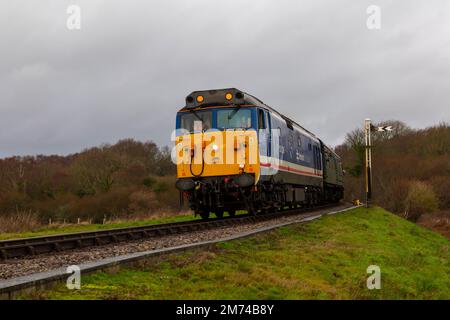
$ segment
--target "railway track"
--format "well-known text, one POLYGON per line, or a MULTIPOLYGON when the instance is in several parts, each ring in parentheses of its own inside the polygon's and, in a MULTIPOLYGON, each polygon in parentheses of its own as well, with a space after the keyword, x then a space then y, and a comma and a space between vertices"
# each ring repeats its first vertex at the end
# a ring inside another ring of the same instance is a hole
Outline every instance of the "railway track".
POLYGON ((159 237, 170 235, 181 234, 229 226, 252 223, 274 219, 284 216, 304 214, 305 213, 335 206, 336 205, 325 205, 312 208, 290 209, 275 213, 260 215, 251 215, 247 214, 234 217, 228 217, 205 220, 199 220, 143 226, 122 228, 65 234, 19 239, 0 241, 0 261, 4 260, 57 252, 69 250, 110 244, 129 241, 159 237))

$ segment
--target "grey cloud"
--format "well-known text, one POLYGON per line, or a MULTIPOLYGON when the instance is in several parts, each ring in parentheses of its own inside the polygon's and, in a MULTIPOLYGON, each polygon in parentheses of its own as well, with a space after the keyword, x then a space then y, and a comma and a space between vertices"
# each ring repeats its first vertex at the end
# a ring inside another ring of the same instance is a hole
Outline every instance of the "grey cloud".
POLYGON ((447 0, 361 1, 342 0, 338 1, 258 1, 254 0, 236 1, 101 1, 97 0, 47 1, 16 0, 0 4, 0 40, 2 44, 0 67, 0 155, 50 153, 67 154, 87 147, 128 137, 168 144, 176 112, 183 104, 185 95, 193 90, 234 86, 253 94, 297 121, 332 145, 341 144, 346 132, 360 125, 364 118, 371 117, 375 120, 400 119, 418 128, 450 120, 448 103, 450 96, 450 4, 447 0), (69 32, 65 26, 68 4, 79 4, 82 11, 82 30, 69 32), (366 8, 373 3, 382 8, 382 30, 372 32, 366 28, 366 8))

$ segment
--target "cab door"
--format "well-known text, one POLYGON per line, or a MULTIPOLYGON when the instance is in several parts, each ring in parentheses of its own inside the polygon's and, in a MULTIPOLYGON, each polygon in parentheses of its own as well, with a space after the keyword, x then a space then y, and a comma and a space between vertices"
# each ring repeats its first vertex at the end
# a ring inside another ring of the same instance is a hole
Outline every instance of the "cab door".
POLYGON ((267 128, 267 113, 266 111, 262 109, 258 109, 258 131, 259 147, 260 161, 264 163, 267 162, 267 158, 270 154, 270 150, 269 143, 270 139, 267 128))
POLYGON ((313 151, 314 167, 314 174, 318 174, 319 158, 318 150, 317 146, 313 146, 313 151))
POLYGON ((260 171, 262 176, 270 176, 276 173, 276 171, 273 167, 273 160, 270 156, 273 154, 272 149, 272 145, 271 124, 270 113, 266 110, 262 109, 258 109, 258 129, 259 145, 259 149, 260 171))
POLYGON ((269 112, 265 110, 264 113, 265 120, 266 126, 265 125, 266 129, 267 145, 267 156, 270 157, 271 157, 272 153, 272 142, 271 129, 271 125, 270 116, 269 112))

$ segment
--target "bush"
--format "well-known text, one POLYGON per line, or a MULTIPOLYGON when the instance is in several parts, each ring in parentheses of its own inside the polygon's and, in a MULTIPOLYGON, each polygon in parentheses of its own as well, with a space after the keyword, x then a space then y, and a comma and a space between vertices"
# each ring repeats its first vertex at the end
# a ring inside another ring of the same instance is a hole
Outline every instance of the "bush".
POLYGON ((149 188, 152 188, 156 182, 156 179, 153 177, 149 176, 149 177, 143 179, 143 185, 149 188))
POLYGON ((441 209, 449 209, 450 207, 450 178, 447 176, 436 176, 431 178, 430 183, 438 199, 438 204, 441 209))
POLYGON ((128 208, 128 212, 129 212, 135 215, 143 214, 145 215, 158 208, 158 202, 156 199, 154 192, 146 190, 138 190, 132 193, 131 193, 129 197, 130 201, 128 208))
POLYGON ((30 204, 30 208, 39 213, 41 220, 45 222, 50 218, 55 221, 58 220, 62 221, 65 219, 69 220, 71 204, 79 200, 78 196, 68 193, 61 194, 57 194, 54 199, 39 200, 35 200, 30 204))
POLYGON ((409 187, 407 196, 405 200, 405 217, 413 221, 417 221, 420 216, 425 213, 430 213, 438 209, 437 202, 437 198, 432 188, 427 184, 423 182, 419 181, 412 181, 409 187))
POLYGON ((11 192, 0 193, 0 213, 10 213, 14 212, 18 210, 24 210, 29 209, 30 199, 27 195, 22 192, 11 191, 11 192))
POLYGON ((163 181, 159 181, 155 186, 154 188, 154 192, 159 193, 165 192, 168 191, 169 187, 167 183, 163 181))
POLYGON ((411 183, 411 180, 396 177, 392 177, 389 184, 379 185, 381 184, 376 184, 376 190, 380 192, 381 197, 378 197, 377 205, 378 204, 384 208, 388 208, 390 211, 399 213, 404 211, 405 206, 404 205, 409 191, 409 187, 411 183))
POLYGON ((158 187, 155 186, 155 193, 158 201, 162 208, 167 209, 180 209, 179 202, 179 191, 175 188, 176 176, 166 176, 164 177, 158 177, 158 187))
POLYGON ((28 210, 21 211, 17 209, 17 211, 8 215, 0 216, 0 233, 13 232, 23 232, 32 230, 37 228, 41 226, 38 214, 32 211, 28 210))
POLYGON ((134 191, 129 188, 117 188, 105 193, 101 193, 91 196, 86 196, 71 204, 71 206, 69 210, 72 221, 76 221, 77 217, 84 219, 92 219, 94 223, 101 223, 104 217, 104 216, 111 217, 119 217, 126 215, 130 202, 129 195, 134 191))

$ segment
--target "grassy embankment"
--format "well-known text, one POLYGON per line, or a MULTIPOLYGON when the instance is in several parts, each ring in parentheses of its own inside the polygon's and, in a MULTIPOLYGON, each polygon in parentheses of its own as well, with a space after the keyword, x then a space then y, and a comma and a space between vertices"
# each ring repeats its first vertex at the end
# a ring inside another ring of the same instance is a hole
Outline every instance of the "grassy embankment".
POLYGON ((450 276, 449 253, 450 241, 442 236, 398 217, 380 208, 359 208, 343 214, 325 217, 307 224, 289 226, 249 238, 220 243, 211 249, 164 256, 147 265, 144 269, 125 269, 115 274, 99 273, 82 277, 82 290, 69 291, 62 285, 51 291, 41 293, 36 297, 52 299, 450 299, 450 276), (381 290, 368 290, 366 284, 368 265, 378 265, 381 269, 381 290))

